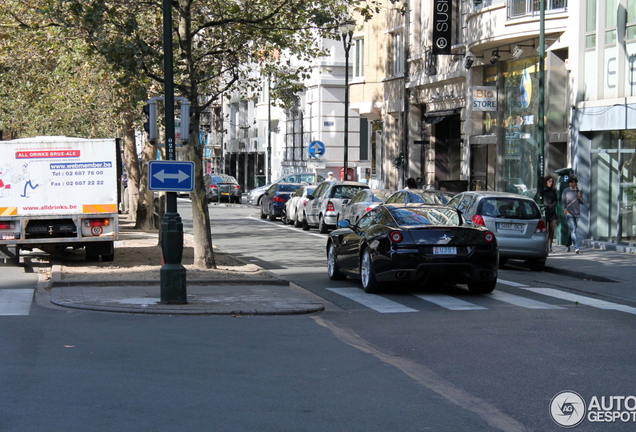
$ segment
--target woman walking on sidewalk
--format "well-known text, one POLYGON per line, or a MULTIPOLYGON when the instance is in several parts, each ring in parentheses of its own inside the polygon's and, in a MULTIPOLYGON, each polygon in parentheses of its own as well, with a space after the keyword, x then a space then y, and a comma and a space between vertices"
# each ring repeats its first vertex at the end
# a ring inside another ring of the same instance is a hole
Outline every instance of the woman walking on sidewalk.
POLYGON ((557 194, 554 185, 554 180, 552 176, 548 175, 544 177, 544 184, 543 197, 545 209, 545 213, 548 232, 549 253, 553 253, 553 242, 556 230, 558 216, 556 212, 557 201, 557 194))
POLYGON ((580 205, 585 203, 581 190, 578 187, 578 179, 575 175, 571 175, 569 179, 569 187, 564 190, 561 199, 561 203, 565 212, 570 238, 567 243, 567 252, 570 252, 572 243, 574 245, 575 251, 578 254, 580 250, 578 239, 576 232, 580 215, 580 205))

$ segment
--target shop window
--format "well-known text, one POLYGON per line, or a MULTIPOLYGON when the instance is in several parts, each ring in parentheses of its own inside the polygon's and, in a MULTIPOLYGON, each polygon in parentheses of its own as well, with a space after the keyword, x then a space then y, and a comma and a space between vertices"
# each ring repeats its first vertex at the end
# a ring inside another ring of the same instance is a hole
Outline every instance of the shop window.
POLYGON ((364 77, 364 39, 360 38, 353 41, 354 47, 354 61, 353 78, 360 78, 364 77))
POLYGON ((392 33, 392 75, 395 76, 401 75, 403 73, 404 59, 403 36, 401 32, 392 33))
POLYGON ((610 46, 615 46, 617 39, 617 31, 616 27, 617 21, 617 0, 607 0, 605 4, 606 9, 605 14, 605 34, 604 41, 605 45, 610 46))
POLYGON ((627 0, 627 14, 626 37, 627 40, 632 40, 636 39, 636 0, 627 0))
POLYGON ((597 0, 587 0, 586 15, 586 25, 585 48, 588 49, 594 49, 596 46, 596 38, 597 16, 596 6, 597 4, 597 0))

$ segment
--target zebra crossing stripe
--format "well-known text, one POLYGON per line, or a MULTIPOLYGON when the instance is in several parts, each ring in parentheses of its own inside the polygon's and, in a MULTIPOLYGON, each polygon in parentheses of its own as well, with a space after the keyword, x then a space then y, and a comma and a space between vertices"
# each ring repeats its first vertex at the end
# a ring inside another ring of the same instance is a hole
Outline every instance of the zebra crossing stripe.
POLYGON ((485 310, 488 308, 467 302, 463 300, 443 294, 413 294, 417 297, 428 302, 433 303, 450 310, 485 310))
POLYGON ((34 289, 2 289, 0 292, 0 316, 6 316, 29 315, 31 304, 33 299, 34 289))
POLYGON ((519 283, 511 281, 505 280, 498 278, 497 281, 499 283, 510 286, 514 287, 518 287, 520 288, 525 287, 529 287, 529 285, 519 283))
POLYGON ((393 301, 377 295, 365 293, 363 290, 356 288, 327 288, 328 290, 350 299, 376 311, 382 313, 395 313, 418 312, 418 310, 410 308, 393 301))
POLYGON ((531 309, 565 309, 565 308, 558 306, 545 303, 531 299, 500 291, 496 291, 488 295, 489 297, 507 303, 526 308, 531 309))
POLYGON ((584 305, 606 310, 613 310, 620 311, 636 315, 636 308, 602 300, 565 292, 550 288, 532 288, 528 287, 523 289, 544 295, 578 303, 584 305))

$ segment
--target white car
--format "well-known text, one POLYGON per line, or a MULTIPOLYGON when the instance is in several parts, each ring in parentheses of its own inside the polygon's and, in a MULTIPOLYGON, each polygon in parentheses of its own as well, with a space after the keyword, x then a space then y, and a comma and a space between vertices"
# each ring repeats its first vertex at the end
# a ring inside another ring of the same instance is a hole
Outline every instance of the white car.
POLYGON ((301 227, 304 220, 304 210, 306 205, 309 200, 307 196, 312 194, 316 186, 310 185, 300 187, 290 198, 287 202, 282 214, 281 219, 284 224, 293 224, 297 227, 301 227))
POLYGON ((260 206, 262 197, 265 192, 272 184, 284 182, 285 183, 298 183, 315 184, 324 180, 323 176, 319 175, 316 182, 316 173, 304 172, 302 173, 289 174, 269 184, 250 190, 247 195, 247 202, 252 205, 260 206))
POLYGON ((368 185, 364 183, 349 181, 340 182, 324 181, 317 186, 313 194, 308 196, 310 200, 305 207, 305 215, 303 223, 303 229, 308 231, 312 225, 318 227, 320 233, 326 233, 331 229, 335 229, 338 222, 341 218, 341 213, 343 209, 343 205, 347 203, 362 189, 369 189, 368 185))

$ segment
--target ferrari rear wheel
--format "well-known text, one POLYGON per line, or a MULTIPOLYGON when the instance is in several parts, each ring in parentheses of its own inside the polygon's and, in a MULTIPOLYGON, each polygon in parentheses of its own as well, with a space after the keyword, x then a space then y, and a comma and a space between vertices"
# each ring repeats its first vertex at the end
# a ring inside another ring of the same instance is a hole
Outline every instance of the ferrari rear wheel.
POLYGON ((491 293, 495 289, 497 282, 495 279, 494 281, 490 281, 482 282, 484 281, 476 282, 471 282, 467 284, 470 292, 474 294, 484 294, 491 293))
POLYGON ((347 277, 341 273, 337 261, 337 256, 336 252, 335 247, 332 242, 329 245, 327 258, 328 260, 328 275, 331 280, 342 280, 347 277))
POLYGON ((372 258, 368 248, 363 251, 361 260, 360 271, 360 275, 364 291, 369 294, 376 293, 380 291, 380 283, 377 281, 373 267, 372 258))

